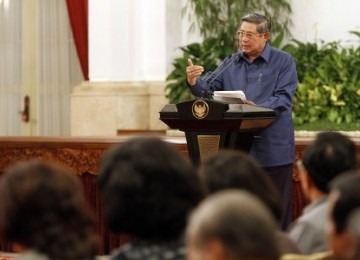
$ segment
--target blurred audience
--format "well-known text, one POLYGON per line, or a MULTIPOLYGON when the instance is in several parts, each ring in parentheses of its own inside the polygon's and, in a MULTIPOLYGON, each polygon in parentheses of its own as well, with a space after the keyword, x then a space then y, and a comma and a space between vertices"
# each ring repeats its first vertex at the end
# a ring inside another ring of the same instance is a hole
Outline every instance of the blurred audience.
POLYGON ((7 169, 0 179, 0 230, 7 240, 14 243, 14 251, 20 254, 17 259, 39 260, 46 259, 62 259, 71 260, 94 259, 97 252, 97 238, 94 232, 94 222, 86 203, 82 189, 82 185, 75 175, 71 174, 62 168, 58 168, 45 162, 37 160, 20 162, 7 169))
POLYGON ((338 132, 322 132, 317 135, 314 141, 304 152, 302 162, 298 162, 300 174, 299 175, 303 192, 310 202, 310 203, 304 210, 302 215, 290 226, 289 231, 290 236, 298 246, 302 254, 307 254, 326 251, 328 247, 326 236, 326 221, 328 206, 328 201, 329 185, 330 181, 344 172, 356 168, 356 152, 354 143, 346 136, 338 132))
POLYGON ((267 207, 257 198, 251 194, 245 191, 235 190, 228 190, 215 193, 206 198, 192 214, 187 228, 186 237, 188 251, 187 256, 187 260, 201 260, 205 259, 220 260, 244 260, 249 259, 264 260, 278 260, 280 255, 276 242, 275 235, 277 229, 276 224, 267 207))
POLYGON ((356 171, 352 171, 336 178, 331 184, 331 192, 329 197, 330 205, 328 229, 328 236, 330 248, 333 253, 333 259, 354 260, 360 259, 360 173, 356 171))
POLYGON ((201 165, 199 172, 200 179, 206 193, 210 194, 227 189, 238 189, 247 191, 254 195, 264 203, 274 218, 277 222, 279 227, 276 233, 277 242, 281 253, 298 253, 299 251, 297 247, 284 231, 280 231, 280 224, 282 212, 281 204, 281 200, 277 190, 268 175, 254 159, 244 152, 231 150, 222 150, 217 153, 212 155, 205 159, 201 165))
POLYGON ((135 240, 121 247, 112 254, 111 259, 185 259, 184 233, 189 212, 200 202, 203 196, 195 170, 192 166, 176 148, 156 137, 137 137, 109 150, 102 159, 98 182, 104 202, 106 223, 112 231, 129 233, 134 236, 135 240))

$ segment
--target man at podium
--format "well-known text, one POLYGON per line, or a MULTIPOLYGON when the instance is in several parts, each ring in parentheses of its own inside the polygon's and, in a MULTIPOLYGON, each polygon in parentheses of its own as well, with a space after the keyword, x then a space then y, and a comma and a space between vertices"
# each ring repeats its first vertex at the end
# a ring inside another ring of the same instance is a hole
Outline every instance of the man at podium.
POLYGON ((283 199, 284 215, 282 221, 282 226, 284 230, 291 221, 292 172, 295 155, 294 133, 292 117, 292 101, 298 82, 295 60, 291 55, 275 48, 271 47, 269 43, 271 25, 268 18, 258 13, 251 13, 242 18, 237 34, 240 50, 226 58, 217 69, 200 77, 204 70, 202 66, 194 65, 189 58, 187 70, 187 83, 192 93, 198 97, 216 91, 242 90, 247 98, 245 103, 273 109, 276 113, 277 117, 271 125, 261 131, 258 138, 253 141, 250 153, 262 166, 269 174, 279 191, 283 199))

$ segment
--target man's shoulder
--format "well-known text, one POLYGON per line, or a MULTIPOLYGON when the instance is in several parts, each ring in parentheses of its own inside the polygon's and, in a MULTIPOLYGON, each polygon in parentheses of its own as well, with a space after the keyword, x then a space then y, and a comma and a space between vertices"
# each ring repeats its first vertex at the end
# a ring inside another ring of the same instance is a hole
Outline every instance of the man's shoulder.
POLYGON ((325 251, 323 252, 315 253, 306 255, 296 254, 286 254, 282 255, 280 259, 283 260, 300 260, 298 259, 305 260, 329 260, 333 259, 333 255, 331 251, 325 251))
POLYGON ((324 223, 323 219, 326 218, 327 212, 328 201, 323 201, 322 203, 318 203, 314 205, 308 205, 304 210, 303 214, 291 225, 291 229, 290 230, 300 229, 305 230, 303 229, 311 230, 311 232, 315 232, 317 230, 324 230, 325 226, 325 221, 324 223))
POLYGON ((138 241, 129 243, 121 247, 113 252, 110 259, 115 260, 138 259, 138 260, 147 259, 184 259, 185 255, 185 247, 182 242, 176 241, 172 241, 168 242, 160 243, 159 244, 150 242, 142 241, 138 241))
POLYGON ((288 69, 292 71, 296 71, 296 64, 295 60, 292 55, 282 50, 277 48, 271 47, 269 54, 269 58, 268 62, 273 66, 277 67, 280 69, 288 69))
POLYGON ((270 46, 270 50, 271 54, 277 57, 277 58, 281 57, 285 59, 293 59, 293 56, 290 54, 281 49, 270 46))

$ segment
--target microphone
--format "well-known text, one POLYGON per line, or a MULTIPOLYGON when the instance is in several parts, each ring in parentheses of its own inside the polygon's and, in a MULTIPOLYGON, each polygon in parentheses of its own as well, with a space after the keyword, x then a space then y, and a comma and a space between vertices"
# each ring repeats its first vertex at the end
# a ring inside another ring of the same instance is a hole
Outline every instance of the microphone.
POLYGON ((207 84, 209 88, 209 91, 203 91, 204 93, 203 97, 208 98, 213 96, 213 93, 214 91, 212 87, 212 84, 214 81, 216 79, 225 71, 236 61, 239 61, 240 56, 239 55, 241 54, 235 54, 232 60, 225 66, 226 60, 230 59, 232 55, 228 56, 222 63, 221 65, 217 67, 214 71, 204 77, 203 79, 207 84))

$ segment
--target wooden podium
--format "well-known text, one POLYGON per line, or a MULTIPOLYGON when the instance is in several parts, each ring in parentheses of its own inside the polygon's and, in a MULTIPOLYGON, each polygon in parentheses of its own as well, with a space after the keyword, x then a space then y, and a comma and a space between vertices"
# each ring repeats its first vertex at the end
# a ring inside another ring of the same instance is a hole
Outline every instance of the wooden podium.
POLYGON ((249 152, 253 138, 257 138, 257 132, 271 124, 276 117, 275 111, 267 108, 242 104, 229 104, 222 102, 209 99, 196 99, 175 104, 167 104, 160 112, 160 119, 171 128, 180 130, 185 132, 189 155, 192 161, 197 164, 207 156, 216 152, 221 148, 240 149, 249 152))

